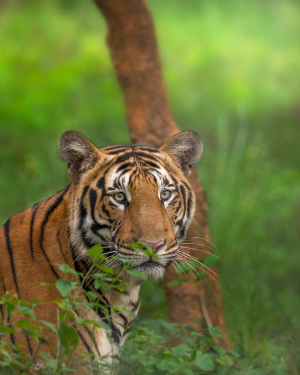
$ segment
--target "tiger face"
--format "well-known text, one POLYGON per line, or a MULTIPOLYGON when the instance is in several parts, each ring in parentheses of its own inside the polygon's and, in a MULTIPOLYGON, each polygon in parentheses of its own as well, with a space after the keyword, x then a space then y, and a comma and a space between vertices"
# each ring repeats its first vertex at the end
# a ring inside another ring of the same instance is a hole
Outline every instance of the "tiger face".
POLYGON ((62 159, 69 164, 69 173, 73 181, 68 227, 69 241, 75 252, 82 259, 88 258, 88 249, 97 244, 102 245, 110 267, 117 269, 122 263, 115 258, 131 260, 131 267, 143 272, 150 278, 162 278, 167 268, 174 260, 177 254, 179 242, 184 239, 187 229, 195 210, 195 198, 186 177, 190 172, 191 166, 199 160, 202 152, 201 138, 192 131, 178 133, 159 149, 137 145, 129 146, 123 145, 104 148, 99 150, 89 141, 78 132, 67 132, 62 135, 59 146, 62 159), (131 245, 138 241, 150 247, 156 255, 155 259, 145 253, 137 250, 131 245))

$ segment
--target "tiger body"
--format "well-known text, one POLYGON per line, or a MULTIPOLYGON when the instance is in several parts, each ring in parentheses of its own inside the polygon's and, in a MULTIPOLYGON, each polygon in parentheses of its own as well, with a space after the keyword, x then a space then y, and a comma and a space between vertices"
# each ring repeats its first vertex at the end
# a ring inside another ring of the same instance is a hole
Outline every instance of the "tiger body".
MULTIPOLYGON (((72 183, 55 195, 10 218, 0 230, 0 291, 1 295, 6 291, 26 301, 38 300, 46 303, 61 298, 54 286, 40 287, 39 282, 55 284, 56 280, 64 276, 54 264, 67 264, 79 272, 86 273, 89 268, 88 250, 94 245, 101 244, 104 250, 104 255, 131 260, 131 267, 144 273, 154 279, 163 278, 166 269, 175 260, 178 249, 178 244, 184 237, 195 210, 195 198, 186 177, 192 164, 199 160, 202 150, 200 137, 194 132, 183 132, 173 137, 160 149, 143 146, 113 146, 98 150, 91 142, 77 132, 65 132, 60 141, 60 153, 64 161, 68 163, 72 183), (143 252, 137 253, 131 245, 137 241, 141 242, 152 248, 156 255, 156 260, 143 252)), ((96 328, 93 340, 88 326, 83 328, 79 332, 78 352, 91 352, 98 356, 117 354, 119 345, 123 345, 134 318, 127 311, 113 316, 108 322, 110 328, 108 333, 102 328, 96 328)), ((140 304, 139 290, 142 279, 126 274, 125 278, 129 285, 123 293, 113 288, 104 294, 103 302, 111 315, 111 307, 116 305, 137 315, 140 304)), ((44 304, 36 307, 38 319, 56 323, 56 306, 44 304)), ((30 338, 19 335, 10 334, 11 341, 21 343, 27 347, 29 354, 33 352, 35 344, 30 338)), ((100 310, 93 313, 100 320, 105 319, 107 312, 100 310)), ((121 262, 115 262, 113 269, 116 275, 121 271, 121 262)), ((4 319, 4 310, 0 306, 0 313, 4 319)), ((86 285, 87 290, 94 290, 91 285, 86 285)), ((81 300, 86 298, 82 293, 81 300)))

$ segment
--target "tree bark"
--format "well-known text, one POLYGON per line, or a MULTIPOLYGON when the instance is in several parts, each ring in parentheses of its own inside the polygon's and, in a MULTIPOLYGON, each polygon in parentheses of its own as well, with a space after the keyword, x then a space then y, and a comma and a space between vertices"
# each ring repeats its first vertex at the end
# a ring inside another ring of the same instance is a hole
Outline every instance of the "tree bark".
MULTIPOLYGON (((124 96, 130 135, 132 143, 159 147, 172 136, 180 131, 175 122, 172 115, 162 74, 154 26, 150 12, 144 0, 94 0, 106 19, 108 30, 107 40, 115 70, 124 96)), ((220 286, 212 272, 208 272, 204 281, 195 283, 190 274, 189 282, 174 286, 168 286, 169 282, 179 277, 171 267, 166 275, 164 285, 170 321, 178 323, 187 323, 199 328, 206 326, 219 326, 223 334, 223 343, 226 348, 231 347, 226 329, 223 311, 220 286)), ((195 168, 193 169, 189 179, 196 196, 196 214, 188 234, 187 238, 200 237, 192 241, 198 243, 197 247, 210 253, 210 246, 206 247, 210 237, 207 219, 207 207, 205 201, 205 195, 195 168)), ((202 251, 190 250, 190 254, 198 258, 202 251)), ((216 273, 216 266, 212 269, 216 273)))

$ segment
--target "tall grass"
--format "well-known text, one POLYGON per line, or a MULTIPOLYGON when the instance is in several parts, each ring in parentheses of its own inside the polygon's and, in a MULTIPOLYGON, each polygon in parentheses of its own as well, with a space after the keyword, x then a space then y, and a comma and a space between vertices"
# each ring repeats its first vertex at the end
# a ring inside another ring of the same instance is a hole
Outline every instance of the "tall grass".
MULTIPOLYGON (((229 139, 229 125, 224 117, 219 120, 218 151, 213 178, 209 179, 211 208, 210 217, 212 236, 219 250, 221 263, 219 268, 228 325, 231 327, 233 340, 243 353, 248 354, 250 362, 271 368, 279 362, 291 362, 290 371, 296 374, 299 368, 295 361, 298 351, 296 343, 300 326, 299 314, 297 318, 297 295, 299 295, 299 274, 295 265, 300 263, 298 240, 299 234, 298 223, 292 222, 291 217, 297 218, 298 212, 300 181, 284 169, 279 167, 269 157, 267 144, 261 132, 256 134, 253 141, 249 142, 247 118, 245 111, 238 110, 239 128, 231 150, 228 149, 229 139)), ((203 176, 210 176, 207 172, 203 176)))

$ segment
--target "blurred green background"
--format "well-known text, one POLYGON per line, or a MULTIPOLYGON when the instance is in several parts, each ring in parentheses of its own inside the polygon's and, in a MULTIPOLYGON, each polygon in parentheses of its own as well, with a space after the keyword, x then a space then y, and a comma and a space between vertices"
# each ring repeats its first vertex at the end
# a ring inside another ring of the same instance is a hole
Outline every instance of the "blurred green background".
MULTIPOLYGON (((300 117, 300 3, 295 0, 180 0, 148 0, 156 25, 166 81, 175 118, 181 129, 197 131, 203 137, 204 153, 198 166, 203 185, 208 195, 210 229, 220 257, 219 270, 227 322, 234 349, 239 351, 241 368, 262 368, 266 370, 254 374, 269 374, 276 368, 291 374, 300 374, 300 271, 300 193, 299 121, 300 117)), ((69 183, 66 165, 60 160, 57 145, 60 135, 67 130, 78 130, 99 147, 121 143, 129 143, 122 96, 114 74, 105 41, 106 28, 104 21, 92 1, 26 0, 10 0, 1 4, 0 21, 0 161, 0 225, 12 215, 53 194, 69 183)), ((143 287, 142 308, 139 320, 167 319, 162 286, 158 283, 147 283, 143 287)))

